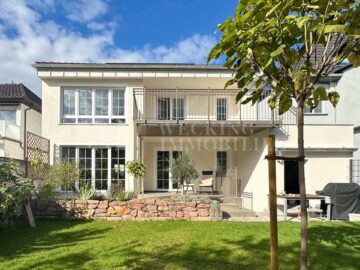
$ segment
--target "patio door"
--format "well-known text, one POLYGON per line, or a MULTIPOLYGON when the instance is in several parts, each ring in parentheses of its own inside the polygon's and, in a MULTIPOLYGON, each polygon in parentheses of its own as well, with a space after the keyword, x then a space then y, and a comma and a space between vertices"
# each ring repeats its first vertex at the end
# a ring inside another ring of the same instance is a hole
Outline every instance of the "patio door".
POLYGON ((160 190, 176 190, 178 186, 179 185, 172 180, 170 170, 170 165, 173 160, 177 158, 181 155, 181 151, 158 151, 157 154, 157 189, 160 190))

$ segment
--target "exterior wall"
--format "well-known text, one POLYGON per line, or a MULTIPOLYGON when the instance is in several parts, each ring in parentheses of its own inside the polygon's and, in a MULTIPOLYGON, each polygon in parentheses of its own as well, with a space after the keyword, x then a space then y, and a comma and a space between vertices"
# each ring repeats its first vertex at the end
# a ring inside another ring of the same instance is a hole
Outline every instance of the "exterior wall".
MULTIPOLYGON (((12 126, 12 132, 18 134, 20 139, 0 139, 0 157, 6 157, 23 160, 24 158, 24 127, 25 129, 24 120, 25 110, 29 107, 23 104, 21 104, 17 106, 0 106, 1 109, 12 109, 16 110, 16 126, 12 126)), ((41 113, 38 112, 32 109, 27 111, 27 130, 37 135, 41 135, 41 113)))
MULTIPOLYGON (((360 68, 351 68, 343 73, 341 79, 337 83, 333 83, 329 86, 330 90, 337 91, 340 95, 340 100, 338 104, 335 109, 329 102, 323 102, 324 109, 322 114, 307 114, 305 117, 305 123, 310 124, 332 124, 349 125, 360 126, 360 99, 358 98, 360 87, 360 68)), ((360 142, 358 137, 355 133, 355 147, 360 149, 360 142)), ((354 151, 354 158, 359 160, 360 156, 360 150, 354 151)))
MULTIPOLYGON (((42 136, 50 140, 50 158, 52 163, 59 158, 58 146, 125 146, 126 160, 132 160, 136 158, 136 152, 133 113, 133 88, 138 87, 142 87, 141 81, 137 80, 100 80, 102 79, 92 80, 61 79, 63 80, 50 80, 42 82, 43 117, 42 118, 42 136), (64 124, 60 123, 61 103, 61 97, 60 92, 62 86, 105 87, 123 86, 126 85, 125 96, 125 110, 126 124, 64 124)), ((133 179, 127 174, 126 189, 133 190, 133 179)))

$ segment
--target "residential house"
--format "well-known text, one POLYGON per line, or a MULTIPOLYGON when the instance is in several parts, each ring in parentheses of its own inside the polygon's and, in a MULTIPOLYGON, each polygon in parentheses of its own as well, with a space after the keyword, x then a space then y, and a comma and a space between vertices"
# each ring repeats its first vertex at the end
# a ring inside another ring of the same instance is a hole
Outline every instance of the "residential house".
POLYGON ((17 84, 12 83, 8 84, 0 84, 0 157, 10 158, 23 161, 25 158, 24 144, 25 134, 28 131, 37 135, 41 135, 41 99, 23 84, 17 84))
MULTIPOLYGON (((213 177, 215 190, 226 195, 237 196, 250 193, 253 199, 252 208, 256 211, 262 211, 267 208, 268 181, 266 156, 268 134, 276 134, 277 152, 286 155, 296 155, 297 143, 296 117, 293 109, 280 117, 276 111, 271 111, 267 105, 268 93, 264 92, 262 101, 254 106, 235 104, 236 89, 224 89, 225 82, 233 76, 233 71, 220 66, 209 66, 186 64, 120 64, 114 63, 104 64, 36 62, 34 66, 42 82, 43 115, 42 120, 42 135, 51 140, 51 163, 63 159, 77 161, 80 167, 80 181, 86 181, 100 192, 107 192, 114 184, 122 184, 127 191, 134 190, 134 181, 125 171, 125 161, 139 159, 143 161, 147 167, 147 173, 144 180, 144 191, 169 191, 176 190, 177 186, 172 180, 170 167, 171 163, 182 151, 188 151, 195 161, 201 178, 213 177)), ((305 138, 306 150, 306 179, 308 192, 312 193, 323 188, 325 184, 332 181, 341 182, 349 182, 349 162, 354 152, 353 123, 339 124, 332 122, 316 123, 313 113, 306 116, 305 138)), ((293 162, 284 162, 278 161, 277 166, 278 191, 298 192, 297 167, 293 162)), ((318 117, 330 117, 325 108, 318 117)), ((333 81, 339 80, 340 75, 331 76, 333 81)), ((329 82, 324 80, 323 84, 328 87, 329 82)))

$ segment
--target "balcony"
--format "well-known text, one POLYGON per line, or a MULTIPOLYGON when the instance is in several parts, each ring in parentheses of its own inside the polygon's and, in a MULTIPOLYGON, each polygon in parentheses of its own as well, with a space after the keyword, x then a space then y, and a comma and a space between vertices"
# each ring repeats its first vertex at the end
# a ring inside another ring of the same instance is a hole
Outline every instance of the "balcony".
MULTIPOLYGON (((211 127, 213 128, 229 129, 249 127, 260 129, 279 126, 282 124, 282 119, 278 114, 276 110, 272 111, 268 106, 267 102, 269 97, 269 92, 264 92, 260 102, 252 106, 251 103, 244 105, 235 102, 238 91, 237 89, 230 90, 226 89, 145 89, 134 89, 134 102, 135 106, 134 113, 134 119, 138 127, 143 127, 139 133, 153 134, 150 130, 156 127, 180 127, 184 131, 186 127, 197 128, 211 127), (143 128, 146 126, 147 132, 143 128)), ((155 132, 153 135, 160 135, 155 132)))
POLYGON ((20 127, 16 125, 5 122, 7 121, 1 120, 0 121, 0 139, 7 139, 11 140, 20 141, 21 136, 20 135, 20 127))

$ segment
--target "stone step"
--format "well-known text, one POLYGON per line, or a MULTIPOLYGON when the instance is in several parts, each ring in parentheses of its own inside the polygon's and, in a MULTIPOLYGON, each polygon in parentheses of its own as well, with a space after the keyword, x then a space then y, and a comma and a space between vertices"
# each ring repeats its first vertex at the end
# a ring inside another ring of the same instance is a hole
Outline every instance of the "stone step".
POLYGON ((241 198, 239 197, 223 197, 222 200, 223 203, 232 203, 239 204, 240 206, 241 202, 241 198))
POLYGON ((231 203, 221 203, 220 206, 221 212, 222 210, 223 219, 231 219, 245 217, 256 217, 256 213, 251 210, 242 208, 237 204, 231 203))

